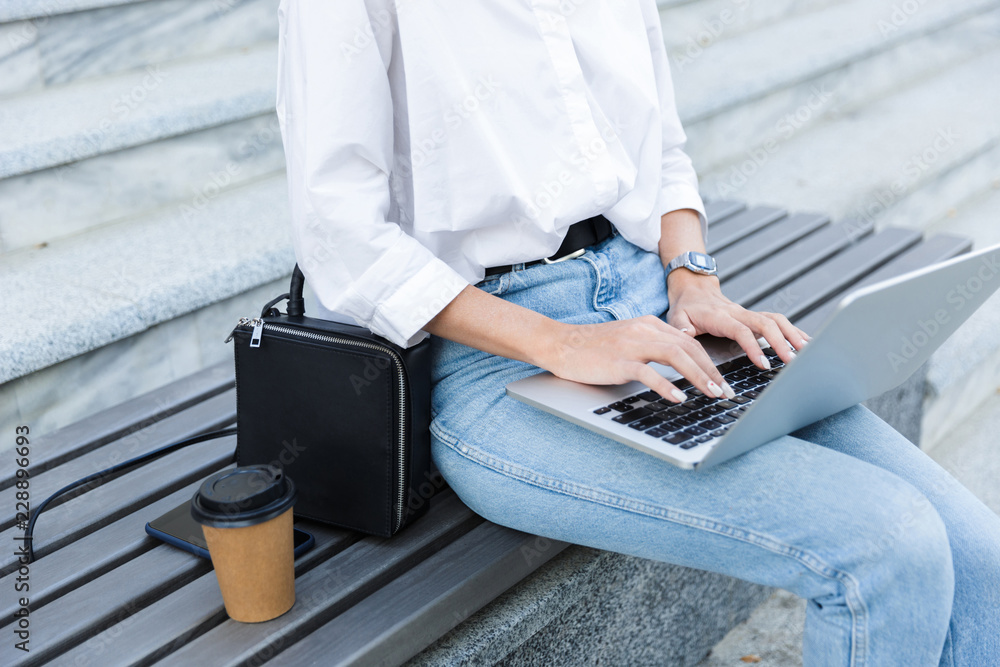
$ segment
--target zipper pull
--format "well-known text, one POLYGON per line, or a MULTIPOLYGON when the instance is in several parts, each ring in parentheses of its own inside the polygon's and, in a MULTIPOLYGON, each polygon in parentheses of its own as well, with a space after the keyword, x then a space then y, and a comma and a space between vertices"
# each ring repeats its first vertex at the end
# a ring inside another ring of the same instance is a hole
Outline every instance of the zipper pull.
POLYGON ((240 317, 238 322, 224 342, 227 343, 231 342, 235 335, 236 330, 241 326, 244 326, 250 322, 250 318, 244 317, 240 317))
POLYGON ((256 318, 258 319, 252 320, 254 326, 251 337, 250 346, 252 348, 256 348, 260 347, 264 323, 262 319, 256 318))

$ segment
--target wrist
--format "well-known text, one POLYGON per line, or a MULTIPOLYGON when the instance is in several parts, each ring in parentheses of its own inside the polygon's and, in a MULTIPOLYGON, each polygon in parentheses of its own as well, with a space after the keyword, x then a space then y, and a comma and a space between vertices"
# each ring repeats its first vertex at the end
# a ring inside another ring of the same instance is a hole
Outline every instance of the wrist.
POLYGON ((575 326, 548 318, 546 322, 542 324, 539 335, 531 341, 529 363, 543 369, 551 371, 561 365, 574 345, 575 326))
POLYGON ((696 273, 685 268, 678 268, 670 273, 667 277, 668 300, 673 303, 685 293, 691 291, 700 292, 704 291, 721 292, 721 285, 719 279, 716 275, 705 275, 696 273))

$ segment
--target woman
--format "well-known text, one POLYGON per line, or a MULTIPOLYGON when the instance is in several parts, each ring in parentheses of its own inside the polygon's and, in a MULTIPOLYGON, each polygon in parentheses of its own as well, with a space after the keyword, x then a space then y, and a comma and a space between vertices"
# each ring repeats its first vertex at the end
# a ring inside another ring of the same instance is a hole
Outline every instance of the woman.
POLYGON ((780 315, 749 312, 724 297, 717 278, 684 266, 666 272, 671 261, 691 251, 705 253, 705 215, 676 110, 655 0, 508 0, 493 3, 385 0, 284 0, 279 11, 281 30, 278 109, 286 150, 294 242, 300 266, 325 307, 403 345, 434 334, 433 457, 448 483, 472 509, 494 522, 543 536, 717 572, 791 591, 809 600, 803 650, 806 665, 1000 665, 1000 520, 924 454, 860 405, 701 473, 690 473, 505 397, 505 384, 545 369, 567 379, 599 385, 639 380, 668 400, 683 401, 685 394, 646 365, 651 361, 671 365, 705 395, 733 395, 694 336, 706 333, 732 338, 761 369, 768 363, 756 339, 762 336, 785 362, 809 339, 780 315))

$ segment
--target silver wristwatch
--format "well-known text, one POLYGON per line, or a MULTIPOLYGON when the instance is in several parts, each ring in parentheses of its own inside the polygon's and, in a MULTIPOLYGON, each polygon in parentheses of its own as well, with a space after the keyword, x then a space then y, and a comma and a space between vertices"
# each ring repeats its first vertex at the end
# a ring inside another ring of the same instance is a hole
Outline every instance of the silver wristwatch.
POLYGON ((717 265, 716 261, 712 256, 698 252, 690 251, 682 254, 671 261, 665 268, 665 275, 669 276, 671 272, 679 268, 685 268, 695 273, 703 275, 717 275, 717 265))

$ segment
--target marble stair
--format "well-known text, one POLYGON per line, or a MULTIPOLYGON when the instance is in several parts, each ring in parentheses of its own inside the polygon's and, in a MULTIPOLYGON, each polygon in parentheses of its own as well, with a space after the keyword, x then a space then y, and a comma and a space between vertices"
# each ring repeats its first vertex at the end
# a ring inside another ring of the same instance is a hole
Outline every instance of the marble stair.
POLYGON ((232 353, 221 341, 238 316, 249 314, 279 291, 293 260, 287 233, 287 212, 280 133, 274 113, 277 0, 101 2, 0 2, 0 53, 0 127, 0 302, 19 317, 0 329, 0 423, 30 423, 35 432, 44 432, 219 361, 232 353))
POLYGON ((0 5, 0 56, 5 75, 0 86, 0 95, 55 86, 77 80, 107 75, 179 59, 211 55, 260 43, 275 41, 277 0, 214 0, 196 3, 185 0, 1 0, 0 5))
MULTIPOLYGON (((233 321, 281 291, 292 257, 287 235, 281 144, 273 111, 277 0, 220 0, 192 4, 181 0, 0 0, 0 210, 0 302, 21 317, 0 327, 0 422, 29 422, 41 433, 228 357, 230 350, 221 343, 233 321)), ((729 175, 774 139, 779 145, 729 197, 847 216, 877 191, 872 184, 891 183, 910 154, 935 138, 920 123, 960 126, 962 137, 877 219, 937 230, 954 210, 988 195, 995 179, 994 126, 982 109, 996 94, 981 84, 1000 44, 1000 0, 928 2, 899 21, 889 0, 778 0, 766 4, 738 0, 660 0, 660 10, 682 115, 706 196, 716 198, 729 175), (853 149, 842 138, 846 129, 865 139, 853 149), (796 125, 790 137, 781 121, 790 113, 796 125), (939 98, 958 95, 964 106, 939 98), (966 82, 966 88, 948 87, 951 80, 966 82), (830 91, 814 109, 817 92, 830 91)))

